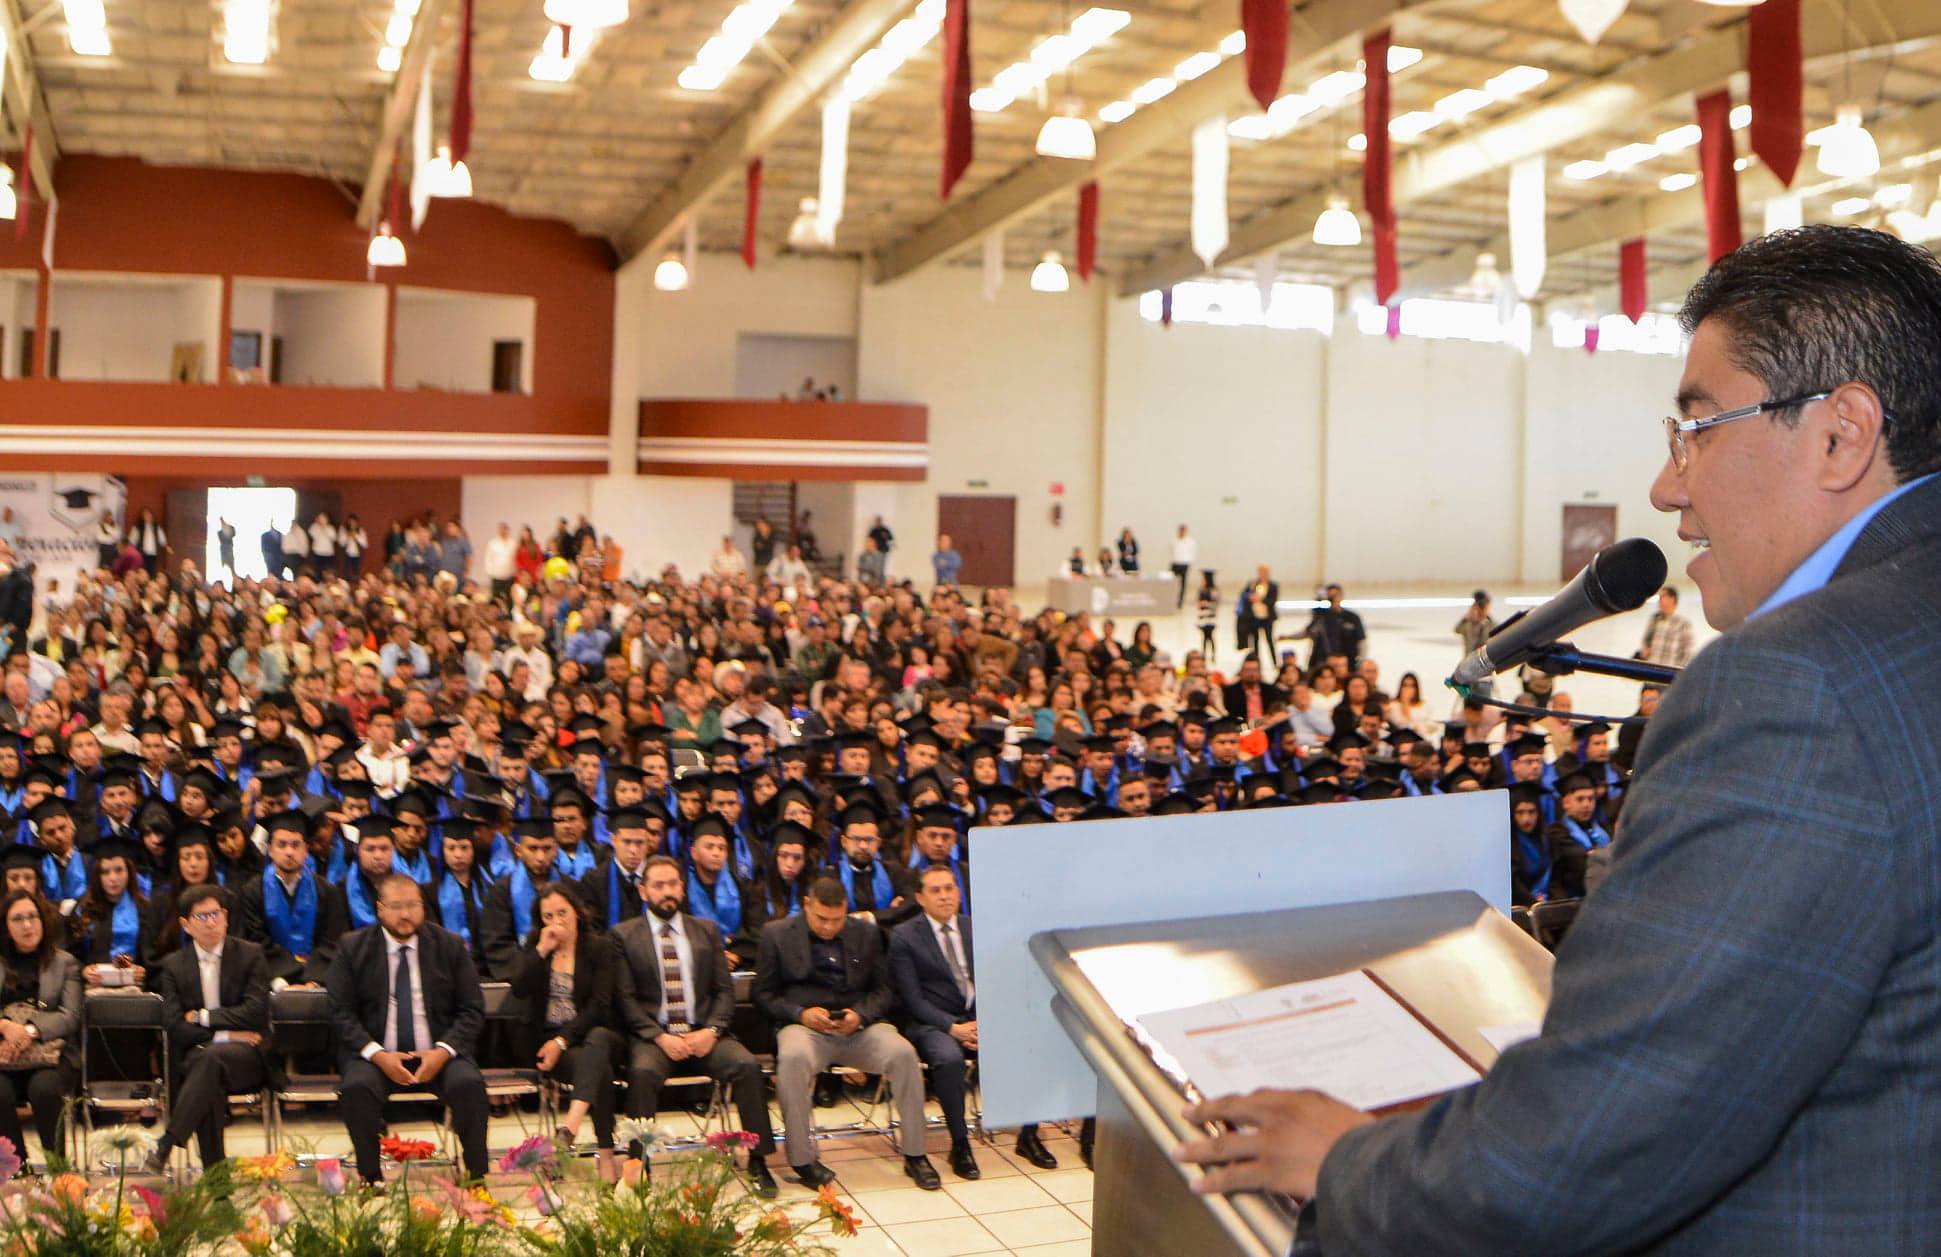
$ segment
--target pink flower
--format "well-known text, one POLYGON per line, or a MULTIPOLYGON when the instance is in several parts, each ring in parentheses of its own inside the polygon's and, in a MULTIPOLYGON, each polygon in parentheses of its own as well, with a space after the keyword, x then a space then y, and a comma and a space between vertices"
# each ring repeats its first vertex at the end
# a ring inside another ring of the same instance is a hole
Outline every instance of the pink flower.
POLYGON ((551 1217, 557 1212, 560 1202, 555 1195, 535 1182, 526 1192, 529 1201, 540 1217, 551 1217))
POLYGON ((281 1228, 288 1225, 295 1218, 295 1209, 289 1200, 280 1194, 273 1193, 265 1197, 262 1203, 265 1219, 272 1227, 281 1228))
POLYGON ((9 1181, 20 1171, 23 1163, 18 1151, 10 1139, 0 1136, 0 1184, 9 1181))
POLYGON ((130 1184, 129 1189, 141 1203, 147 1216, 154 1220, 158 1227, 166 1223, 166 1209, 161 1197, 151 1189, 137 1184, 130 1184))
POLYGON ((347 1182, 341 1158, 318 1158, 315 1164, 318 1184, 325 1193, 332 1196, 339 1196, 345 1191, 347 1182))
POLYGON ((707 1145, 716 1152, 729 1153, 736 1149, 751 1150, 759 1143, 759 1137, 753 1133, 745 1130, 710 1133, 706 1138, 707 1145))
POLYGON ((556 1163, 552 1141, 544 1136, 536 1135, 525 1140, 511 1149, 500 1159, 499 1168, 502 1173, 521 1173, 550 1168, 556 1163))

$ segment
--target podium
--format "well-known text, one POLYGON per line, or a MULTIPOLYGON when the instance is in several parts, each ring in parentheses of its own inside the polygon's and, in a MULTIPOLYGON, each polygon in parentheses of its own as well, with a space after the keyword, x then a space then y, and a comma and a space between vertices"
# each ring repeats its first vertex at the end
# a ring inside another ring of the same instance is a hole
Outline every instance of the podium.
POLYGON ((1094 1257, 1193 1254, 1197 1257, 1285 1257, 1293 1238, 1294 1216, 1266 1195, 1197 1198, 1170 1153, 1177 1144, 1200 1133, 1181 1121, 1182 1093, 1125 1028, 1137 1015, 1366 968, 1486 1069, 1498 1055, 1480 1029, 1540 1019, 1549 999, 1551 955, 1472 891, 1457 891, 1363 902, 1173 921, 1048 931, 1030 938, 1031 953, 1054 987, 1053 1014, 1098 1076, 1093 1247, 1094 1257))

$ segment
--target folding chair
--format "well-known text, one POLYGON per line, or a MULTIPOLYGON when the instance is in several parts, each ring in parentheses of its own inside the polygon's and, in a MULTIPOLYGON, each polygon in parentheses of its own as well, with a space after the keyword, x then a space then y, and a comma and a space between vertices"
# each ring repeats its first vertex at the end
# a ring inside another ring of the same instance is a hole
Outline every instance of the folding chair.
MULTIPOLYGON (((488 1099, 495 1101, 514 1101, 537 1096, 542 1129, 549 1134, 556 1124, 556 1089, 542 1084, 546 1081, 536 1068, 482 1068, 488 1099)), ((482 982, 486 1021, 513 1024, 523 1020, 521 1005, 512 997, 510 984, 503 982, 482 982)), ((522 1110, 514 1109, 515 1115, 523 1132, 530 1133, 522 1110)))
POLYGON ((1540 903, 1533 906, 1530 913, 1533 936, 1548 949, 1554 952, 1573 922, 1581 906, 1582 899, 1567 899, 1540 903))
MULTIPOLYGON (((287 1072, 283 1086, 272 1091, 272 1150, 280 1150, 284 1137, 284 1105, 299 1103, 332 1106, 340 1099, 341 1077, 338 1073, 314 1074, 287 1072)), ((271 1032, 331 1027, 329 996, 325 990, 284 988, 271 994, 271 1032)), ((443 1120, 444 1110, 437 1094, 429 1091, 399 1091, 390 1095, 389 1102, 414 1102, 438 1105, 439 1118, 434 1120, 442 1153, 448 1164, 455 1164, 449 1123, 443 1120)))
POLYGON ((1528 934, 1535 938, 1535 928, 1532 920, 1530 908, 1524 905, 1514 905, 1511 910, 1510 916, 1513 923, 1528 934))
POLYGON ((169 1057, 163 1001, 161 995, 128 988, 89 991, 84 995, 81 1037, 80 1155, 77 1164, 90 1166, 95 1111, 99 1110, 120 1114, 137 1113, 152 1106, 163 1123, 167 1120, 170 1100, 169 1057), (146 1079, 96 1081, 91 1075, 89 1041, 94 1030, 144 1031, 156 1035, 160 1075, 146 1079))

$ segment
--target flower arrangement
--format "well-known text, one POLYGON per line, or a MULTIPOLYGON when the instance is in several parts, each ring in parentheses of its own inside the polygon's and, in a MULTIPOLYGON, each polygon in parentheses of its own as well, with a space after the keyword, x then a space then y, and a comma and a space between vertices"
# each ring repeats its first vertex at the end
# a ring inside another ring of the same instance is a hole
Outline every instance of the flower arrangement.
POLYGON ((245 1229, 245 1220, 233 1197, 235 1183, 229 1166, 217 1166, 193 1184, 163 1197, 143 1186, 126 1183, 128 1153, 141 1150, 144 1143, 137 1130, 134 1138, 122 1138, 118 1127, 108 1145, 116 1150, 121 1169, 112 1185, 92 1188, 84 1177, 55 1164, 56 1173, 42 1184, 17 1181, 22 1159, 10 1140, 0 1136, 0 1230, 6 1253, 48 1257, 172 1257, 190 1251, 212 1251, 245 1229))

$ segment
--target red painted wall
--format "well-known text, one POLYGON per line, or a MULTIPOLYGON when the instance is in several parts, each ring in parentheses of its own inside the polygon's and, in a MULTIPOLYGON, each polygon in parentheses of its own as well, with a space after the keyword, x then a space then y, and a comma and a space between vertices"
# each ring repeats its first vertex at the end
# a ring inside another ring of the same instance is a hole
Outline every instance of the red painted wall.
MULTIPOLYGON (((303 175, 151 166, 138 160, 77 155, 62 158, 55 175, 60 202, 54 252, 55 268, 347 281, 366 280, 366 233, 356 226, 353 196, 328 180, 303 175)), ((421 234, 405 233, 409 265, 376 273, 380 283, 532 296, 536 304, 531 431, 602 435, 607 429, 613 345, 614 256, 608 244, 558 221, 522 218, 477 201, 436 201, 421 234)), ((25 240, 0 230, 0 268, 38 269, 45 221, 44 207, 36 205, 25 240)), ((279 390, 257 390, 263 422, 276 423, 279 390)), ((347 396, 339 402, 348 425, 366 404, 347 396)), ((314 397, 298 403, 307 424, 316 408, 314 397)))

